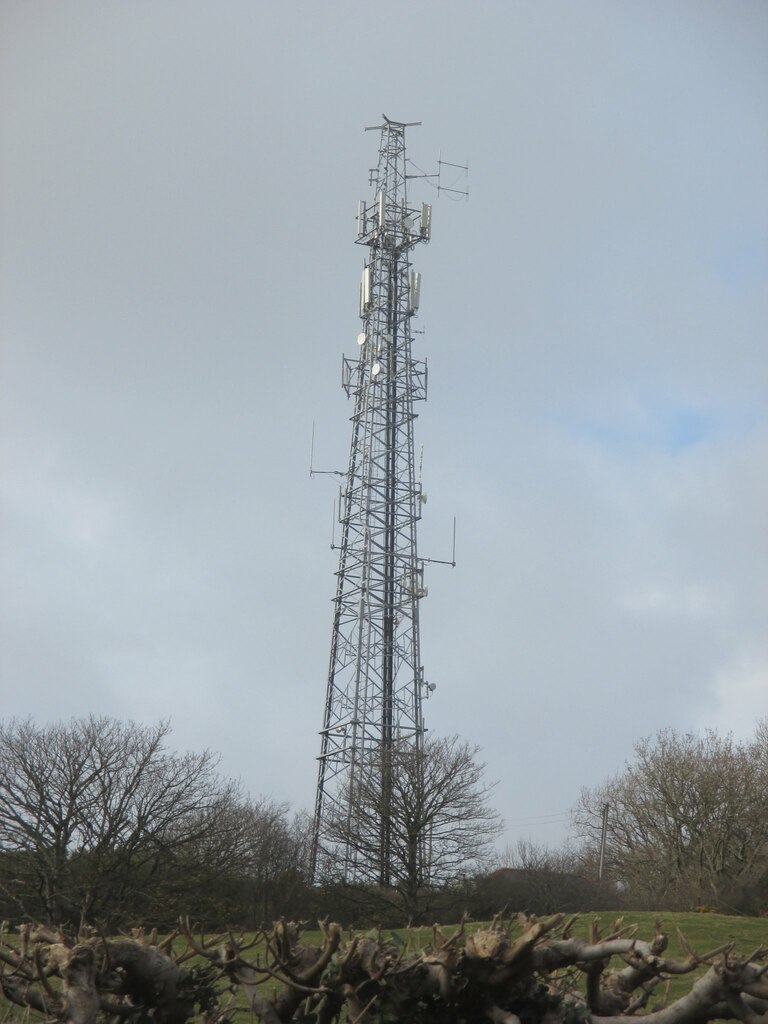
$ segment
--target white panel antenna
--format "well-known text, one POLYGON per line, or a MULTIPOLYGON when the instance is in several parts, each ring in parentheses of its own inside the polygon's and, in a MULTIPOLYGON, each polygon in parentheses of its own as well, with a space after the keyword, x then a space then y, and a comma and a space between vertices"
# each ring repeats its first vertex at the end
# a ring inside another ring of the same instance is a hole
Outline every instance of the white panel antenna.
POLYGON ((370 267, 366 266, 363 270, 362 274, 360 290, 360 315, 363 316, 369 311, 371 304, 372 275, 370 267))
POLYGON ((429 241, 431 237, 431 224, 432 208, 430 204, 422 203, 421 210, 421 221, 420 225, 421 229, 421 236, 424 240, 429 241))
POLYGON ((418 271, 411 271, 409 275, 409 295, 408 308, 409 312, 414 312, 419 308, 421 275, 418 271))

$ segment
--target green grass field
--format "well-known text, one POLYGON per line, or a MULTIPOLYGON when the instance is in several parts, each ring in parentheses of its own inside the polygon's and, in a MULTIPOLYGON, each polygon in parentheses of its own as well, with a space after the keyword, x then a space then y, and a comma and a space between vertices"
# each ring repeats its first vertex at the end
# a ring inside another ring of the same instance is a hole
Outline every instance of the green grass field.
MULTIPOLYGON (((639 938, 649 940, 654 937, 657 920, 670 940, 667 956, 672 959, 685 959, 687 954, 678 941, 678 931, 682 932, 689 945, 702 954, 732 941, 739 951, 748 954, 760 945, 768 947, 768 918, 754 918, 730 916, 712 913, 646 912, 599 912, 580 916, 573 933, 586 938, 593 919, 597 920, 602 934, 609 932, 617 918, 621 917, 625 926, 637 926, 639 938)), ((400 941, 412 941, 417 948, 423 948, 432 942, 432 927, 422 926, 407 931, 403 929, 396 932, 400 941)), ((302 939, 309 944, 321 941, 320 932, 305 932, 302 939)), ((471 932, 488 926, 488 922, 472 922, 467 927, 471 932)), ((447 935, 455 931, 457 925, 441 925, 441 930, 447 935)), ((385 937, 393 932, 383 931, 385 937)))

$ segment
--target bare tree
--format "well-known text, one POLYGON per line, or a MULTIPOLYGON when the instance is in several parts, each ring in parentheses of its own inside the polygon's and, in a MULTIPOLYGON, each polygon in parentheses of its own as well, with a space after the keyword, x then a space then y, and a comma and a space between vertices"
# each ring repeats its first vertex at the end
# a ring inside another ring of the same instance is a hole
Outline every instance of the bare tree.
POLYGON ((768 762, 763 723, 753 743, 739 743, 710 731, 701 736, 666 730, 635 745, 635 759, 625 770, 594 790, 584 790, 574 814, 574 825, 581 836, 596 847, 601 832, 603 807, 608 804, 606 866, 612 877, 627 886, 629 898, 639 906, 685 908, 707 903, 728 909, 745 898, 753 882, 768 870, 768 762))
POLYGON ((501 828, 500 818, 488 802, 494 785, 484 782, 484 765, 475 760, 479 750, 455 737, 429 739, 421 749, 404 742, 381 756, 391 759, 391 785, 386 795, 382 791, 383 764, 372 758, 357 781, 354 796, 356 812, 352 824, 345 814, 334 823, 331 837, 341 844, 349 840, 355 853, 358 878, 372 886, 378 886, 381 866, 380 830, 385 816, 389 825, 389 868, 391 885, 384 896, 395 895, 402 912, 414 921, 419 920, 428 907, 432 892, 477 871, 489 853, 492 841, 501 828))
POLYGON ((151 727, 91 717, 39 728, 31 720, 0 722, 0 888, 21 914, 58 924, 65 920, 111 916, 148 889, 177 852, 220 828, 222 808, 232 800, 237 788, 216 776, 217 757, 210 752, 177 754, 167 751, 164 743, 171 729, 167 721, 151 727))

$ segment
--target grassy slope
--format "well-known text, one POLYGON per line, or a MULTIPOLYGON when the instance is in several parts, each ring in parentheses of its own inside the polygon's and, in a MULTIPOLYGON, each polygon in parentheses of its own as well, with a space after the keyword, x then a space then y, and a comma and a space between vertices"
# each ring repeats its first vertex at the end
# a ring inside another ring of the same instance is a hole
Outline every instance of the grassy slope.
MULTIPOLYGON (((682 932, 687 941, 698 953, 703 954, 727 943, 734 942, 738 951, 749 955, 759 945, 768 946, 768 918, 754 918, 730 916, 718 914, 646 912, 600 912, 595 914, 584 914, 578 920, 573 932, 586 938, 593 918, 597 920, 602 934, 610 933, 617 918, 622 917, 623 926, 637 925, 639 938, 649 940, 654 937, 657 920, 670 939, 667 956, 672 959, 685 959, 687 954, 678 940, 678 931, 682 932)), ((432 943, 432 930, 429 926, 411 929, 410 940, 421 948, 432 943)), ((306 932, 302 939, 309 944, 320 939, 319 933, 306 932)), ((487 926, 487 923, 473 922, 469 928, 473 931, 487 926)), ((447 935, 455 931, 455 926, 441 926, 441 931, 447 935)), ((409 934, 404 930, 397 933, 403 941, 408 941, 409 934)), ((384 931, 384 937, 392 933, 384 931)))

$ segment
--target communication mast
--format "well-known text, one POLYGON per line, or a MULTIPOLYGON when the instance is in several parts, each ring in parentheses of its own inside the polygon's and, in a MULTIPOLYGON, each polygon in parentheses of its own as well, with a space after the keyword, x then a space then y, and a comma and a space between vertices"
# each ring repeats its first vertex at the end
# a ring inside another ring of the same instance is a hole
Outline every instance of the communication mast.
POLYGON ((416 529, 425 497, 416 473, 413 430, 416 404, 427 398, 427 366, 412 356, 412 321, 419 308, 421 276, 410 264, 413 248, 431 238, 431 205, 411 205, 407 188, 409 178, 426 176, 407 174, 405 129, 419 123, 396 122, 384 117, 383 124, 365 130, 380 132, 378 166, 370 172, 371 198, 358 202, 357 241, 365 251, 359 294, 360 328, 357 358, 344 358, 342 384, 354 404, 350 453, 339 502, 340 544, 328 676, 317 785, 311 864, 312 878, 317 879, 322 865, 333 864, 336 876, 348 881, 390 885, 392 750, 405 744, 420 752, 424 734, 422 700, 433 687, 425 682, 420 650, 419 605, 428 592, 424 582, 424 560, 418 556, 416 529), (373 822, 360 814, 359 790, 365 777, 369 786, 372 769, 376 774, 381 812, 373 822))

